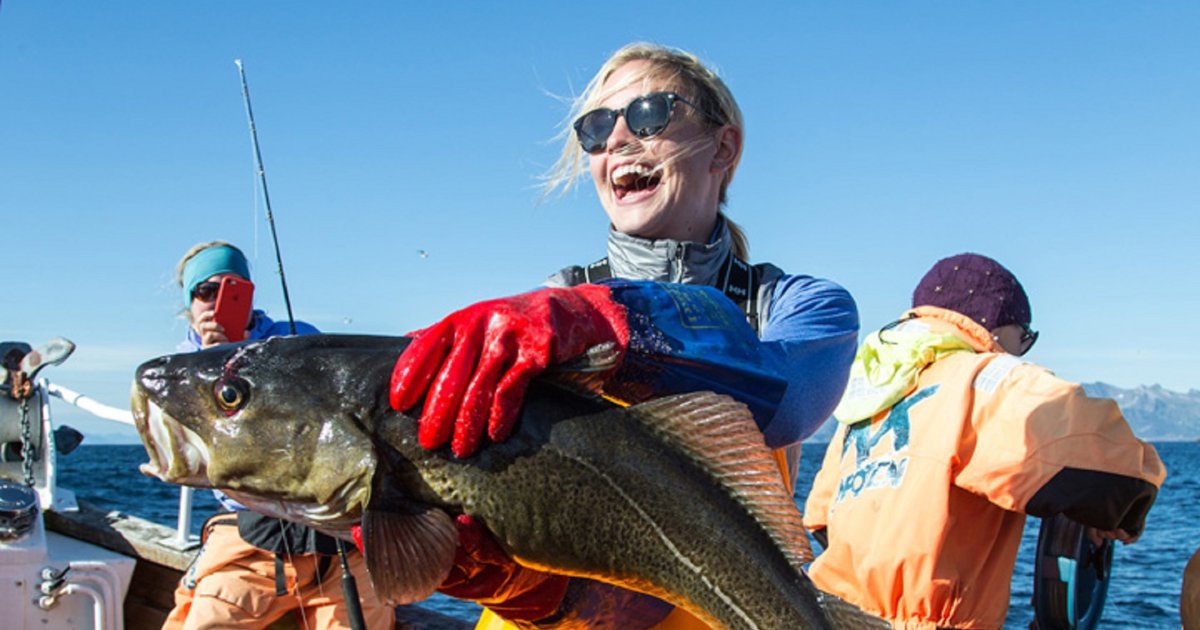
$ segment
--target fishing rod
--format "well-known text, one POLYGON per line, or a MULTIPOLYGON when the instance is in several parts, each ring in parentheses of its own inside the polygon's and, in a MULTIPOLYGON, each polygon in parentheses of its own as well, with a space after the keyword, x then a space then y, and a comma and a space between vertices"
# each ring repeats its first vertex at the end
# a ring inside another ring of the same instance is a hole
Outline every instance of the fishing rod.
MULTIPOLYGON (((238 68, 256 163, 258 173, 263 193, 266 214, 272 236, 277 263, 291 334, 296 335, 295 322, 290 301, 267 185, 251 104, 248 85, 241 59, 234 59, 238 68)), ((350 570, 344 540, 334 537, 342 571, 341 583, 349 621, 353 630, 367 630, 363 615, 355 578, 350 570)))
POLYGON ((272 236, 277 263, 291 334, 296 335, 295 324, 278 241, 261 154, 251 104, 248 85, 241 59, 235 59, 234 62, 238 68, 242 86, 242 90, 256 162, 257 169, 263 193, 266 215, 272 236))

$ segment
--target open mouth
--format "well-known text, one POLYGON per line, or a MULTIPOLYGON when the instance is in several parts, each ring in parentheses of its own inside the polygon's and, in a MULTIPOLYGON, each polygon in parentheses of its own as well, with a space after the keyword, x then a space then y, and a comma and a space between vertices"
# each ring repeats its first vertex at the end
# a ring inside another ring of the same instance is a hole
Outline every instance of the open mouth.
POLYGON ((149 399, 135 383, 131 398, 131 405, 136 426, 150 461, 138 467, 143 474, 155 477, 165 482, 200 487, 211 487, 207 474, 209 455, 208 448, 196 433, 183 426, 149 399))
POLYGON ((639 163, 620 166, 612 172, 610 180, 615 195, 618 200, 646 196, 653 193, 660 184, 662 176, 662 169, 639 163))

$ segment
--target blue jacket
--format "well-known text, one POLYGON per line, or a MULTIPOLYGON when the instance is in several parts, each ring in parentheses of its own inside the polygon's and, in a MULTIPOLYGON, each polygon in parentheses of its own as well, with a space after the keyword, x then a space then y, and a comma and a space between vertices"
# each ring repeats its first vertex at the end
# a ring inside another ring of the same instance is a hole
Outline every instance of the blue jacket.
MULTIPOLYGON (((778 448, 794 444, 812 435, 830 417, 843 392, 856 351, 859 323, 856 303, 847 290, 832 281, 805 275, 788 275, 772 265, 758 265, 763 274, 757 298, 761 367, 786 381, 787 389, 773 417, 755 417, 769 447, 778 448)), ((721 269, 733 246, 725 220, 720 219, 708 243, 641 239, 610 229, 607 260, 614 278, 722 287, 721 269)), ((550 286, 567 286, 577 283, 578 267, 569 267, 551 276, 545 283, 550 286)))
MULTIPOLYGON (((246 340, 257 340, 277 336, 291 335, 289 322, 275 322, 261 310, 255 309, 251 316, 251 325, 247 334, 246 340)), ((179 352, 189 352, 201 350, 202 346, 200 336, 193 328, 189 326, 184 340, 179 343, 175 349, 179 352)), ((303 321, 295 321, 296 335, 315 334, 320 332, 317 328, 303 321)))

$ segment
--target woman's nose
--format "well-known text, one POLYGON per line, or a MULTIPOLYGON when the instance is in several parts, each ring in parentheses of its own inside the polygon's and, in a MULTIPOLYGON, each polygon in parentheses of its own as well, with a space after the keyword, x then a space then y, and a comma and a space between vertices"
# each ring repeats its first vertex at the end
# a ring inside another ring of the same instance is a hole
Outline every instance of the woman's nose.
POLYGON ((617 119, 612 132, 606 142, 608 151, 613 152, 617 151, 630 144, 639 140, 637 136, 631 132, 624 118, 624 114, 620 114, 617 119))

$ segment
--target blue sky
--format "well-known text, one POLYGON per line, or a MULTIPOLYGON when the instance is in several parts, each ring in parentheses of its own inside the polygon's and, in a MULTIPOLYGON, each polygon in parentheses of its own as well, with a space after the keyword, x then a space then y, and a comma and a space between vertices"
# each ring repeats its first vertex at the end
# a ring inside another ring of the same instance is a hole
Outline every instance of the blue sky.
MULTIPOLYGON (((235 59, 245 62, 289 288, 296 316, 331 332, 403 334, 470 302, 531 288, 559 267, 602 257, 607 223, 588 182, 562 199, 539 201, 538 176, 555 160, 565 98, 581 88, 610 53, 629 41, 647 40, 690 49, 719 69, 745 111, 747 144, 727 211, 749 231, 752 259, 836 280, 856 295, 865 328, 879 327, 907 306, 912 286, 936 259, 966 250, 989 254, 1013 269, 1030 293, 1040 341, 1029 358, 1074 381, 1100 380, 1125 387, 1157 383, 1175 391, 1200 387, 1196 314, 1200 309, 1200 38, 1200 4, 1192 2, 752 3, 542 3, 234 2, 45 2, 6 0, 0 6, 0 210, 6 267, 0 338, 38 343, 59 334, 79 344, 75 357, 44 375, 109 404, 124 407, 134 367, 172 349, 185 330, 172 271, 181 254, 195 242, 219 238, 236 242, 250 254, 261 308, 286 317, 254 167, 235 59)), ((59 417, 87 431, 109 431, 59 402, 59 417)))

